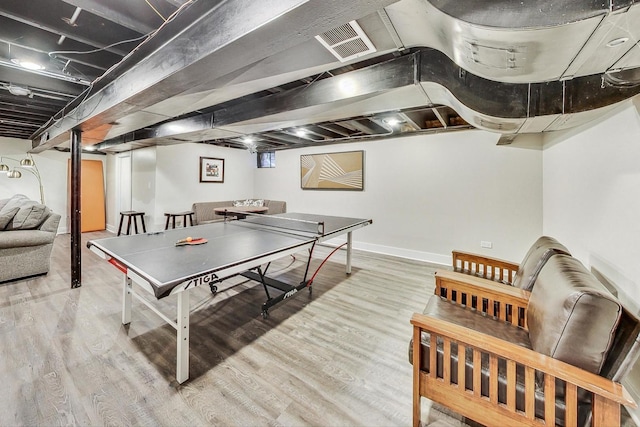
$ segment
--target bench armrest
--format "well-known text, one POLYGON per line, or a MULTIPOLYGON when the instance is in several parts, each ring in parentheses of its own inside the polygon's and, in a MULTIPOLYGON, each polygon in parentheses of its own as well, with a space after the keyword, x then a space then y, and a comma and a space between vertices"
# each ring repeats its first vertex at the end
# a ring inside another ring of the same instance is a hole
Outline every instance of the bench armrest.
POLYGON ((443 270, 438 270, 435 274, 436 283, 435 294, 454 302, 483 312, 526 329, 526 313, 530 292, 525 290, 502 284, 489 280, 460 273, 443 270))
MULTIPOLYGON (((552 396, 555 403, 556 387, 556 378, 565 384, 565 425, 578 425, 578 388, 593 394, 592 405, 594 427, 620 425, 620 405, 637 406, 624 387, 620 384, 563 362, 484 333, 423 314, 414 314, 411 320, 413 327, 414 411, 414 426, 419 418, 419 400, 421 395, 431 399, 486 425, 501 425, 514 423, 533 424, 536 418, 535 408, 536 390, 536 371, 544 374, 544 381, 541 387, 545 396, 552 396), (465 363, 458 363, 457 383, 451 382, 451 365, 447 362, 438 370, 435 343, 442 343, 444 361, 449 359, 453 342, 458 346, 458 354, 464 354, 469 347, 473 351, 472 391, 465 387, 465 363), (524 395, 525 411, 516 410, 516 365, 524 365, 524 395), (480 363, 482 353, 489 353, 489 379, 488 396, 481 394, 481 369, 475 369, 480 363), (506 402, 498 402, 498 360, 506 361, 506 402), (421 369, 422 351, 421 332, 430 333, 430 353, 428 371, 421 369)), ((547 425, 555 425, 556 416, 554 404, 544 404, 544 420, 547 425)))
POLYGON ((477 254, 459 251, 452 251, 452 263, 454 271, 462 272, 466 274, 486 278, 492 280, 512 284, 519 267, 519 264, 500 259, 477 254))

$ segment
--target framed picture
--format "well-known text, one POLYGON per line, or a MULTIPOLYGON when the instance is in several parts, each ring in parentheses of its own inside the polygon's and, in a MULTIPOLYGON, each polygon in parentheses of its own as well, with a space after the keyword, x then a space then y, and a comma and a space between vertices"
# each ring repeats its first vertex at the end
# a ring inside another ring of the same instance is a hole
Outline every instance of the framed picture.
POLYGON ((224 159, 203 157, 200 157, 200 163, 199 167, 200 175, 200 182, 211 183, 224 183, 224 159))
POLYGON ((301 173, 301 189, 324 190, 344 190, 363 191, 364 151, 352 151, 350 152, 343 152, 319 154, 307 155, 301 155, 300 161, 301 173))

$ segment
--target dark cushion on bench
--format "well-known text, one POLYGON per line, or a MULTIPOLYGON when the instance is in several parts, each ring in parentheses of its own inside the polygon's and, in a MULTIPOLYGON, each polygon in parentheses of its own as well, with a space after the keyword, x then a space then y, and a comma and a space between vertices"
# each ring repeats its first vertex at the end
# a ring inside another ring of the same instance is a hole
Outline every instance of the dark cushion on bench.
POLYGON ((570 255, 569 250, 555 239, 548 236, 541 236, 530 248, 520 265, 513 280, 512 286, 527 290, 531 290, 541 269, 552 256, 559 253, 570 255))
POLYGON ((565 255, 556 255, 549 259, 542 269, 532 290, 529 302, 527 319, 532 349, 538 352, 594 373, 599 374, 610 348, 623 310, 621 305, 613 295, 575 258, 565 255))

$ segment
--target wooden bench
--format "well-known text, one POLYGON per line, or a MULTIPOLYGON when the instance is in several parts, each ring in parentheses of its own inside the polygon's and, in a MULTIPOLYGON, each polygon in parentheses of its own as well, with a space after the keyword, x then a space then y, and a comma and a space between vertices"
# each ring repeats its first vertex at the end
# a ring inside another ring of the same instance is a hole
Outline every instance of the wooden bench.
POLYGON ((584 425, 592 420, 592 427, 620 425, 620 405, 637 406, 620 382, 635 362, 639 353, 640 321, 631 313, 575 259, 567 255, 555 255, 542 268, 531 292, 471 277, 464 281, 455 272, 437 272, 436 289, 423 313, 412 316, 413 334, 409 358, 413 366, 413 426, 419 427, 421 398, 426 397, 476 422, 489 426, 499 425, 568 426, 584 425), (476 301, 477 310, 468 306, 461 301, 476 301))

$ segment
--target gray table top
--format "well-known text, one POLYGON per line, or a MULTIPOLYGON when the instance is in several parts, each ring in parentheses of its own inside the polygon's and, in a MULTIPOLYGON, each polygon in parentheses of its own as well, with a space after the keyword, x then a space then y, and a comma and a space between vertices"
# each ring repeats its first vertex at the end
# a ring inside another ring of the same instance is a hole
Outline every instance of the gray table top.
POLYGON ((263 215, 251 217, 244 221, 220 222, 185 228, 171 229, 160 232, 91 240, 86 246, 96 248, 115 259, 147 281, 153 288, 156 298, 161 298, 169 294, 173 288, 187 280, 208 273, 224 272, 225 270, 237 265, 255 261, 255 266, 260 265, 263 258, 282 252, 309 247, 317 240, 331 238, 347 232, 351 229, 370 224, 372 220, 309 214, 288 213, 276 215, 263 215), (202 237, 209 241, 205 244, 199 245, 175 246, 176 241, 189 237, 202 237), (324 233, 317 233, 318 225, 306 221, 324 222, 324 233))

